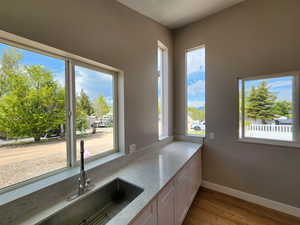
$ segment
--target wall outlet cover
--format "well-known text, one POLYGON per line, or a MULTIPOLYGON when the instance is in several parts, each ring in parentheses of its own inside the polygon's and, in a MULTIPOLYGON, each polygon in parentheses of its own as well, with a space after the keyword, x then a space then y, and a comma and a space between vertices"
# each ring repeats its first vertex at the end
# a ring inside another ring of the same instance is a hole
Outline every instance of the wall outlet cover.
POLYGON ((209 135, 209 139, 214 140, 215 138, 215 133, 214 132, 210 132, 209 135))
POLYGON ((136 151, 136 144, 133 144, 129 145, 129 152, 131 153, 136 151))

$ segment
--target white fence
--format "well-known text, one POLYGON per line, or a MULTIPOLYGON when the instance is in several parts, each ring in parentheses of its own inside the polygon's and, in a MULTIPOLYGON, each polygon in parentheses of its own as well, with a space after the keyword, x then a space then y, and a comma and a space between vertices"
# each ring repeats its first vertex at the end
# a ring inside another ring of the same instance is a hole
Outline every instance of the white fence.
POLYGON ((266 139, 284 140, 288 141, 293 139, 292 132, 292 125, 283 125, 265 124, 250 124, 252 125, 245 126, 245 137, 263 138, 266 139))

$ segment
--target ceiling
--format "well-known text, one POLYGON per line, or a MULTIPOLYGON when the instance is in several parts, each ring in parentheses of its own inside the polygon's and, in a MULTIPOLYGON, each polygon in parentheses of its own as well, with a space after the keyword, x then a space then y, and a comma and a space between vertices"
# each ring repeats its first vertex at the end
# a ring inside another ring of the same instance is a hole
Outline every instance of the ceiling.
POLYGON ((180 27, 196 21, 229 7, 234 5, 245 0, 117 0, 117 1, 138 12, 172 29, 180 27))

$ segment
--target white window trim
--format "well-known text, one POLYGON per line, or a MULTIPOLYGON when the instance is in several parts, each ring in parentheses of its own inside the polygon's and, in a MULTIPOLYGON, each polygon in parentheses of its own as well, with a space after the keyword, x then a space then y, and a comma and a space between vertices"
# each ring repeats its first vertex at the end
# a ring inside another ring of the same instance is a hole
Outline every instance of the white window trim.
POLYGON ((114 137, 115 149, 114 149, 103 154, 97 154, 87 161, 87 168, 92 168, 99 166, 126 154, 125 147, 125 119, 124 88, 124 72, 121 70, 77 55, 42 44, 38 42, 34 41, 0 30, 0 43, 1 43, 31 51, 44 55, 63 60, 65 61, 65 78, 66 100, 67 113, 66 117, 67 127, 66 139, 66 152, 67 156, 66 163, 66 167, 58 169, 6 187, 0 189, 1 198, 4 193, 12 193, 16 191, 22 193, 29 185, 33 185, 41 183, 46 184, 42 187, 44 188, 49 185, 49 181, 61 181, 61 178, 55 179, 52 178, 64 176, 64 179, 75 175, 73 171, 77 171, 78 163, 76 163, 76 149, 74 143, 76 143, 76 138, 69 131, 76 128, 74 126, 75 105, 74 94, 75 82, 74 63, 84 65, 86 67, 113 75, 114 79, 114 97, 116 101, 114 103, 115 111, 114 115, 115 119, 114 137))
POLYGON ((162 109, 161 107, 162 113, 162 133, 159 137, 159 140, 163 140, 168 137, 169 129, 169 120, 168 122, 169 116, 169 75, 168 70, 169 72, 168 63, 168 48, 160 41, 158 41, 158 46, 162 51, 162 69, 161 73, 162 83, 162 109))
POLYGON ((278 146, 293 147, 300 148, 300 114, 298 113, 300 109, 300 71, 292 71, 290 72, 278 73, 259 76, 255 75, 254 76, 238 77, 237 80, 237 115, 236 138, 238 142, 257 144, 273 145, 278 146), (250 137, 245 137, 244 134, 244 81, 266 79, 279 77, 283 77, 286 76, 293 76, 293 97, 292 95, 293 103, 293 121, 294 121, 293 125, 294 131, 293 136, 293 140, 291 141, 280 140, 250 137), (239 105, 240 97, 241 97, 242 103, 241 115, 240 114, 239 105), (242 117, 241 137, 240 134, 240 116, 242 117), (242 86, 241 96, 240 95, 239 86, 241 80, 242 86))
MULTIPOLYGON (((199 135, 189 134, 188 131, 188 94, 187 69, 187 53, 191 51, 203 48, 205 49, 205 60, 206 58, 206 47, 204 44, 196 47, 190 48, 185 50, 185 69, 184 76, 185 74, 184 83, 184 127, 185 131, 184 132, 184 136, 190 137, 194 137, 199 138, 197 137, 204 138, 205 138, 206 134, 205 132, 205 135, 199 135)), ((205 72, 205 85, 206 83, 206 70, 205 72)), ((205 95, 206 93, 206 84, 205 86, 205 95)), ((207 131, 207 129, 204 130, 207 131)), ((206 63, 206 60, 205 61, 206 63)), ((206 117, 206 114, 205 115, 206 117)))

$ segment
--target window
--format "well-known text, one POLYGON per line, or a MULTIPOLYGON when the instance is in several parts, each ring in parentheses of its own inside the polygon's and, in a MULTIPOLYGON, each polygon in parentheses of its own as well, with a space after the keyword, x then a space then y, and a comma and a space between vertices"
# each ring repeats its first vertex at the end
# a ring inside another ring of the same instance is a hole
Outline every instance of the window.
MULTIPOLYGON (((35 43, 39 48, 38 50, 8 41, 0 39, 0 189, 6 188, 12 185, 23 185, 19 182, 31 180, 40 176, 44 177, 49 175, 77 165, 75 158, 79 159, 79 140, 85 140, 85 158, 90 160, 110 154, 119 150, 119 139, 123 141, 123 129, 120 137, 117 129, 118 113, 118 87, 122 83, 118 83, 118 73, 114 70, 99 63, 76 56, 68 53, 35 43), (75 60, 62 55, 74 56, 75 60), (45 48, 46 51, 40 50, 45 48)), ((24 43, 31 42, 24 38, 24 43)), ((121 122, 125 119, 121 115, 121 122)))
POLYGON ((67 166, 66 131, 65 76, 65 61, 57 58, 51 57, 34 52, 0 43, 0 148, 0 188, 2 188, 67 166))
POLYGON ((239 135, 240 139, 273 141, 290 142, 299 142, 297 138, 299 131, 299 127, 295 125, 299 118, 299 113, 295 113, 298 106, 297 95, 298 97, 298 73, 286 73, 288 74, 273 75, 242 79, 239 80, 239 110, 240 114, 239 131, 239 135))
POLYGON ((189 135, 205 136, 205 127, 206 129, 205 121, 205 47, 198 47, 200 48, 195 48, 187 51, 186 54, 186 134, 189 135))
POLYGON ((85 139, 85 157, 89 158, 95 155, 109 152, 115 148, 114 141, 114 95, 114 76, 108 72, 99 71, 86 67, 75 65, 75 79, 76 101, 76 117, 77 159, 80 159, 79 154, 81 150, 78 149, 80 145, 79 143, 81 139, 85 139))
POLYGON ((167 52, 167 48, 160 42, 158 42, 157 57, 158 82, 157 80, 158 87, 158 131, 159 137, 160 139, 164 137, 168 136, 168 120, 167 122, 168 116, 168 66, 167 61, 168 57, 167 52))

